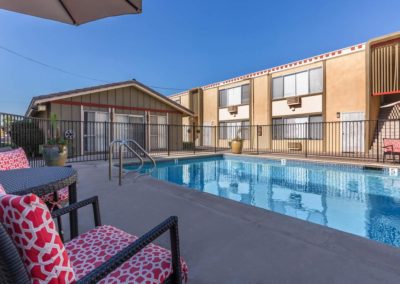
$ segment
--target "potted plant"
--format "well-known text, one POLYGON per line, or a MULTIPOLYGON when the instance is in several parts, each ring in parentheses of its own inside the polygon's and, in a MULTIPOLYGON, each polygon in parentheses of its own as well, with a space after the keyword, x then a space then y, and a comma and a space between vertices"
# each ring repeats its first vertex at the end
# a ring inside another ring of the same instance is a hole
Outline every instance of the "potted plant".
POLYGON ((43 158, 47 166, 64 166, 66 162, 68 155, 67 141, 60 135, 60 130, 57 126, 57 118, 56 114, 51 114, 51 127, 49 130, 49 137, 45 145, 43 145, 43 151, 42 149, 43 158))
POLYGON ((236 154, 240 154, 242 153, 243 145, 243 140, 239 134, 240 132, 241 134, 241 130, 239 129, 236 134, 236 137, 230 141, 231 151, 232 153, 236 154))

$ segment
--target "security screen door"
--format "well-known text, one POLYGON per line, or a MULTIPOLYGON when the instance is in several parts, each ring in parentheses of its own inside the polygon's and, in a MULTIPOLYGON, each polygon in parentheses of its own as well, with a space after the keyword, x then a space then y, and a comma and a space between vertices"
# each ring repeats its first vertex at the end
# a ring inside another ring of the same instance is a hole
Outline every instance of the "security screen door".
POLYGON ((203 136, 203 146, 212 146, 212 132, 213 126, 212 128, 211 123, 204 123, 202 128, 203 136))
POLYGON ((342 129, 342 134, 341 138, 342 152, 349 153, 359 153, 364 151, 364 137, 365 131, 364 133, 365 124, 364 122, 365 116, 364 112, 347 112, 341 113, 342 129))
POLYGON ((108 135, 109 135, 108 131, 109 125, 104 123, 109 121, 109 114, 106 112, 88 111, 84 111, 84 131, 83 135, 84 153, 94 153, 103 152, 107 150, 108 144, 108 135))
POLYGON ((132 139, 138 142, 142 146, 144 146, 145 138, 144 116, 140 115, 123 115, 117 114, 119 115, 115 115, 114 122, 113 131, 114 137, 113 135, 114 140, 123 140, 132 139))
POLYGON ((163 150, 167 148, 167 126, 168 128, 167 121, 167 117, 163 116, 151 115, 150 118, 150 150, 159 150, 163 149, 163 150))

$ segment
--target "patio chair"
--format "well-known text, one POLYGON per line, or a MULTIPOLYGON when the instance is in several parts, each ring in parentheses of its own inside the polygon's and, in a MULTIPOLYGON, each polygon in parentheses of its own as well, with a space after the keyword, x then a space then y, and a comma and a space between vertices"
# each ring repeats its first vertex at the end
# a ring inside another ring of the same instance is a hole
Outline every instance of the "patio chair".
MULTIPOLYGON (((22 148, 12 149, 11 148, 7 151, 0 151, 0 170, 10 170, 15 169, 30 168, 30 164, 24 151, 22 148)), ((48 194, 41 197, 44 202, 49 205, 49 207, 51 210, 62 207, 68 201, 69 197, 68 189, 67 187, 58 191, 57 196, 54 194, 48 194)))
POLYGON ((33 194, 19 196, 0 194, 0 283, 120 283, 180 283, 187 280, 188 269, 186 263, 180 258, 178 228, 178 221, 177 217, 172 216, 139 238, 114 227, 101 225, 98 201, 97 196, 78 202, 66 207, 56 210, 51 214, 47 207, 40 198, 33 194), (94 216, 95 228, 64 244, 61 241, 52 218, 58 217, 88 205, 92 205, 94 216), (150 243, 167 231, 170 231, 171 251, 150 243))
POLYGON ((400 139, 389 139, 385 138, 384 140, 383 138, 383 162, 385 162, 386 155, 390 155, 392 157, 393 163, 395 160, 395 156, 398 155, 400 160, 400 139))

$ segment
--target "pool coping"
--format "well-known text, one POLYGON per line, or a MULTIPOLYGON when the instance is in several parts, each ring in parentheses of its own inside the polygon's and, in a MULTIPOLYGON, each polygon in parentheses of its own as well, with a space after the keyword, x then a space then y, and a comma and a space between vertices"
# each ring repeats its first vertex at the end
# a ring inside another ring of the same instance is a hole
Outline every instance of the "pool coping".
MULTIPOLYGON (((320 164, 332 166, 336 166, 339 165, 355 167, 366 170, 382 170, 394 168, 400 170, 400 165, 400 164, 388 164, 374 163, 362 161, 346 160, 325 159, 321 158, 311 158, 288 156, 281 156, 261 154, 257 155, 244 153, 240 154, 227 153, 203 153, 195 155, 191 154, 192 155, 166 156, 168 157, 153 157, 156 162, 168 162, 178 160, 189 160, 205 158, 216 157, 233 157, 237 158, 242 157, 255 160, 267 160, 280 161, 285 160, 288 162, 299 162, 315 164, 320 164)), ((132 160, 127 159, 123 164, 123 166, 135 165, 139 163, 132 160)), ((151 160, 145 159, 145 164, 148 164, 151 160)), ((118 164, 114 164, 114 166, 119 166, 118 164)))

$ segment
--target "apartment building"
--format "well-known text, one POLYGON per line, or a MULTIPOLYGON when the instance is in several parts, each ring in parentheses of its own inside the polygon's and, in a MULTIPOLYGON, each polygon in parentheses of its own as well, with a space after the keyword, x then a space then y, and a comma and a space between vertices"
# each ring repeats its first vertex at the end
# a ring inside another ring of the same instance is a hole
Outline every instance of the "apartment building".
POLYGON ((271 130, 264 133, 257 131, 245 131, 247 137, 241 137, 253 144, 254 136, 259 136, 258 141, 269 147, 276 143, 292 139, 307 140, 327 152, 334 142, 336 148, 331 151, 340 151, 361 152, 370 149, 376 139, 377 126, 373 123, 364 123, 362 128, 349 125, 328 131, 326 122, 334 123, 348 121, 373 121, 400 118, 397 102, 400 102, 400 32, 372 39, 367 42, 259 71, 223 81, 196 88, 170 96, 171 99, 193 111, 196 116, 183 118, 183 124, 193 124, 207 126, 219 126, 218 134, 204 133, 195 142, 199 144, 233 138, 235 134, 230 129, 237 127, 244 129, 249 125, 257 126, 269 125, 271 130), (353 142, 347 143, 351 138, 353 142))

